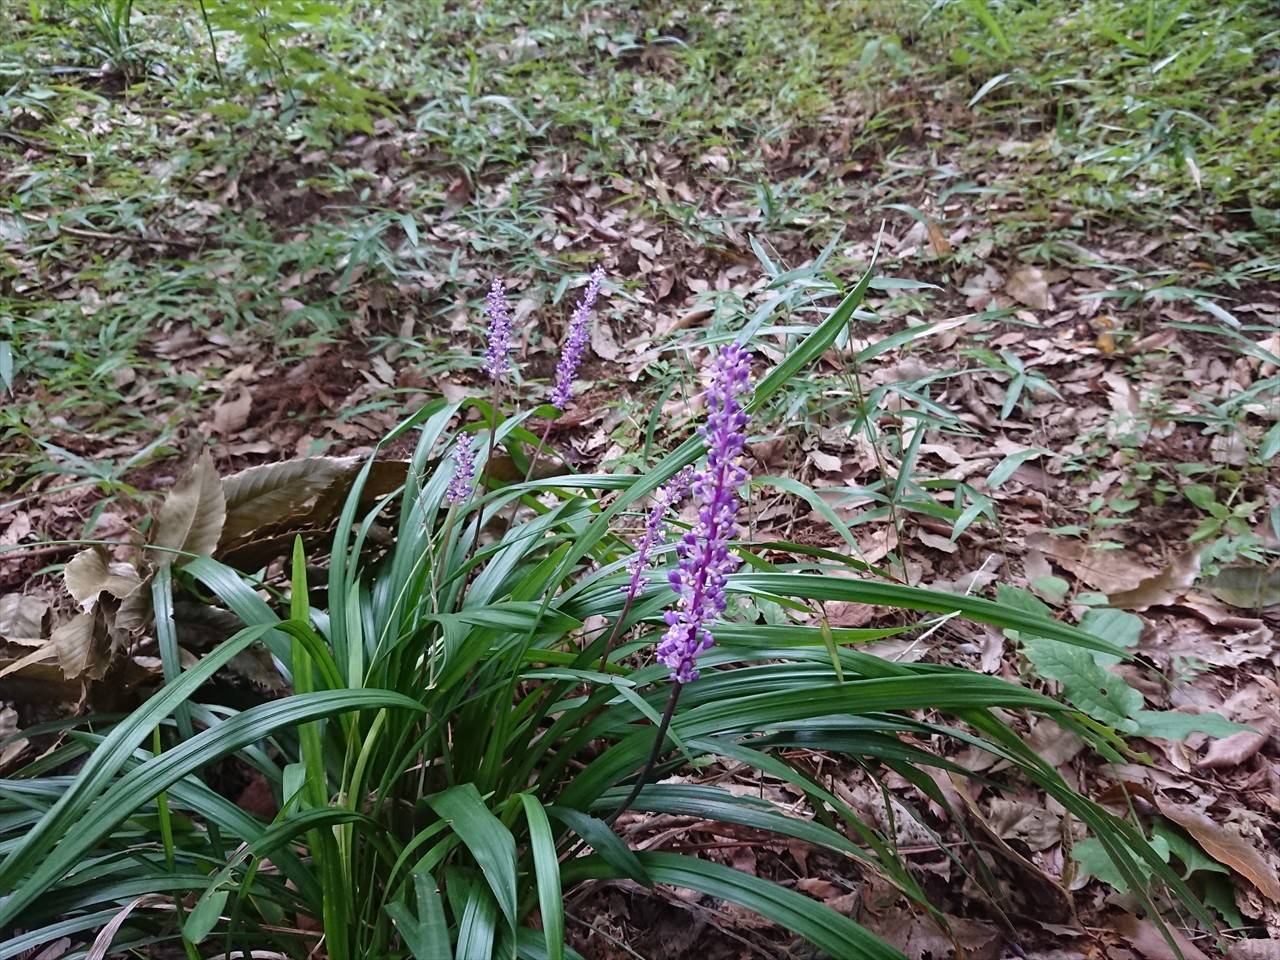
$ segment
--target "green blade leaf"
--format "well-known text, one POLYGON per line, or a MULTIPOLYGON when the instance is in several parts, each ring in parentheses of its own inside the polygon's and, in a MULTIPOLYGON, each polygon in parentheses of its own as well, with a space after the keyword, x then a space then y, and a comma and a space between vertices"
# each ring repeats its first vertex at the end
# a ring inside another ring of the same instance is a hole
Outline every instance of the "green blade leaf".
MULTIPOLYGON (((474 784, 467 783, 458 785, 424 799, 435 813, 448 822, 471 853, 493 893, 493 897, 514 932, 517 906, 516 843, 509 830, 487 807, 474 784)), ((458 951, 464 953, 460 935, 458 951)))
POLYGON ((530 841, 536 876, 539 901, 549 960, 564 960, 565 926, 559 865, 554 838, 546 811, 536 797, 523 792, 520 797, 530 831, 530 841))
POLYGON ((417 908, 415 917, 404 902, 389 902, 385 908, 415 959, 420 960, 451 960, 454 956, 442 900, 437 883, 429 871, 421 870, 413 874, 417 908))
POLYGON ((554 805, 546 808, 549 815, 563 823, 586 842, 617 874, 647 887, 652 885, 652 881, 634 852, 601 820, 569 807, 554 805))
POLYGON ((1015 629, 1122 657, 1124 650, 1079 629, 1007 604, 975 597, 881 582, 857 580, 806 573, 766 573, 746 572, 730 576, 729 587, 740 592, 757 592, 787 597, 844 601, 939 613, 955 612, 966 618, 1006 629, 1015 629))
MULTIPOLYGON (((0 866, 0 889, 13 889, 19 879, 53 848, 81 818, 155 726, 164 720, 219 669, 266 632, 266 627, 247 627, 209 653, 174 682, 167 684, 141 707, 116 726, 100 746, 89 757, 71 785, 0 866)), ((11 901, 0 907, 0 917, 9 908, 11 901)))
MULTIPOLYGON (((831 956, 849 960, 904 960, 903 956, 857 923, 817 901, 773 883, 718 864, 676 854, 645 852, 636 855, 654 881, 695 890, 749 909, 801 936, 831 956)), ((587 857, 566 865, 565 873, 575 881, 615 876, 612 869, 602 858, 587 857)))
MULTIPOLYGON (((12 894, 0 906, 0 925, 14 922, 31 903, 72 870, 103 838, 144 804, 181 779, 232 752, 273 734, 276 730, 352 710, 387 707, 423 710, 417 702, 391 691, 369 689, 324 691, 290 697, 253 707, 138 766, 114 782, 91 808, 66 830, 54 850, 26 878, 17 883, 12 894)), ((152 700, 133 715, 145 714, 152 700)), ((109 737, 93 757, 111 742, 109 737)))

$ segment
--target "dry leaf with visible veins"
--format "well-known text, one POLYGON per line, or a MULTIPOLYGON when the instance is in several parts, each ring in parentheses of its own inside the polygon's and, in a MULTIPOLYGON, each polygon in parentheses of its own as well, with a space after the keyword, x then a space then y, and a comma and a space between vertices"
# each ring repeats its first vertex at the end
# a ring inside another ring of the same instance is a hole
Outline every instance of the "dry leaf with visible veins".
POLYGON ((1197 547, 1175 557, 1160 573, 1143 580, 1134 588, 1109 595, 1108 602, 1111 606, 1138 611, 1145 610, 1152 606, 1168 605, 1176 601, 1194 582, 1199 572, 1201 548, 1197 547))
POLYGON ((118 599, 123 599, 135 591, 142 581, 134 567, 124 563, 109 563, 104 552, 99 547, 91 547, 79 552, 64 566, 64 581, 69 593, 85 611, 90 610, 101 593, 105 592, 118 599))
POLYGON ((1244 763, 1258 753, 1270 738, 1270 725, 1266 724, 1256 731, 1242 731, 1225 738, 1210 741, 1209 749, 1204 757, 1195 764, 1198 768, 1219 769, 1232 768, 1244 763))
POLYGON ((1113 591, 1123 591, 1135 589, 1144 581, 1158 575, 1152 568, 1134 559, 1123 550, 1100 550, 1078 540, 1056 537, 1042 533, 1033 533, 1025 537, 1026 546, 1039 552, 1092 588, 1113 591))
POLYGON ((1158 806, 1161 813, 1187 831, 1209 855, 1250 881, 1271 901, 1280 903, 1280 881, 1275 870, 1242 835, 1229 830, 1200 811, 1160 799, 1158 806))
POLYGON ((1165 928, 1177 945, 1182 957, 1171 947, 1158 927, 1152 921, 1139 919, 1128 913, 1123 913, 1112 920, 1112 927, 1127 944, 1149 960, 1208 960, 1207 955, 1173 927, 1165 928))
POLYGON ((221 484, 210 454, 205 450, 186 474, 171 488, 158 512, 153 544, 164 549, 155 551, 155 561, 161 565, 172 563, 176 557, 185 554, 208 557, 217 548, 226 514, 226 503, 221 484))

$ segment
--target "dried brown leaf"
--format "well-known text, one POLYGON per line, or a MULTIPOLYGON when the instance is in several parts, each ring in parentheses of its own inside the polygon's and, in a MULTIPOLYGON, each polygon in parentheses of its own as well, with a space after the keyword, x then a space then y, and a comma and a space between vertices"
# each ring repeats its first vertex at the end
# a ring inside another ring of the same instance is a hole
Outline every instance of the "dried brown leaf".
POLYGON ((1263 895, 1274 902, 1280 903, 1280 879, 1271 865, 1243 836, 1228 829, 1200 811, 1161 799, 1158 804, 1160 812, 1186 830, 1210 856, 1234 870, 1254 884, 1263 895))
POLYGON ((1263 729, 1256 731, 1242 731, 1225 738, 1210 741, 1209 748, 1204 757, 1195 765, 1200 768, 1219 769, 1232 768, 1244 763, 1257 754, 1270 738, 1270 725, 1264 725, 1263 729))
POLYGON ((1227 954, 1228 960, 1280 960, 1280 939, 1251 939, 1235 941, 1229 948, 1227 954))
POLYGON ((86 678, 100 678, 105 671, 105 663, 100 646, 96 641, 98 633, 97 629, 98 617, 92 613, 81 613, 54 630, 48 643, 56 652, 63 675, 70 680, 86 678))
POLYGON ((234 392, 219 399, 212 411, 212 431, 222 437, 241 431, 248 423, 252 409, 253 399, 250 391, 241 386, 235 388, 234 392))
POLYGON ((931 918, 905 910, 892 909, 868 921, 868 927, 913 960, 929 957, 934 959, 965 955, 970 960, 994 960, 1001 955, 1002 938, 997 927, 987 922, 955 917, 946 918, 952 936, 946 935, 931 918))
POLYGON ((1126 944, 1149 960, 1208 960, 1207 955, 1175 929, 1170 927, 1166 928, 1178 948, 1178 952, 1168 943, 1159 928, 1152 921, 1140 919, 1128 913, 1123 913, 1112 919, 1112 927, 1126 944))
POLYGON ((1280 603, 1280 567, 1269 567, 1252 564, 1225 566, 1205 582, 1205 586, 1212 595, 1223 602, 1237 608, 1258 609, 1280 603))
POLYGON ((1199 572, 1201 550, 1197 547, 1178 555, 1159 573, 1143 580, 1134 588, 1110 594, 1107 600, 1111 606, 1138 611, 1145 610, 1152 606, 1167 605, 1175 602, 1194 582, 1199 572))
POLYGON ((142 582, 133 566, 121 563, 110 563, 101 548, 91 547, 77 553, 64 567, 64 581, 69 593, 86 610, 90 609, 101 593, 106 592, 118 599, 122 599, 134 592, 142 582))
POLYGON ((310 502, 340 478, 350 479, 359 471, 360 461, 355 458, 316 457, 291 460, 252 467, 222 479, 222 488, 226 504, 226 518, 222 533, 224 547, 253 535, 264 526, 302 512, 310 502))
POLYGON ((1031 533, 1025 539, 1026 546, 1038 551, 1091 587, 1111 591, 1133 590, 1144 581, 1157 575, 1156 571, 1137 560, 1125 551, 1113 550, 1098 550, 1079 540, 1056 537, 1042 533, 1031 533))
POLYGON ((621 348, 618 344, 612 330, 602 319, 592 325, 590 332, 590 341, 592 348, 596 355, 607 361, 616 361, 621 354, 621 348))
POLYGON ((1040 268, 1033 266, 1023 266, 1014 272, 1004 284, 1004 292, 1018 302, 1034 309, 1044 310, 1051 309, 1052 303, 1049 293, 1048 279, 1040 268))
POLYGON ((226 499, 211 457, 206 450, 191 468, 168 493, 157 515, 153 544, 164 549, 156 551, 155 561, 161 565, 173 563, 177 551, 198 556, 212 555, 218 544, 226 515, 226 499))
POLYGON ((15 594, 0 596, 0 639, 28 646, 42 643, 45 635, 45 622, 49 609, 49 603, 38 597, 15 594))

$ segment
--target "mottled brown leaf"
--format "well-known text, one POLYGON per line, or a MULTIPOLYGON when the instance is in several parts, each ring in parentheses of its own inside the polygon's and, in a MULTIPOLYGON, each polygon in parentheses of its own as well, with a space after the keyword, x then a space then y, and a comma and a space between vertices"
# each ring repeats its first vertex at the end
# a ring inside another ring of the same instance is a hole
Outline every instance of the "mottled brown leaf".
POLYGON ((1202 812, 1161 799, 1159 803, 1160 812, 1186 830, 1210 856, 1234 870, 1254 884, 1263 895, 1274 902, 1280 903, 1280 881, 1275 870, 1245 838, 1216 822, 1202 812))
POLYGON ((121 563, 110 563, 101 548, 91 547, 76 554, 64 567, 64 581, 69 593, 87 611, 102 592, 106 592, 120 600, 134 592, 142 582, 133 566, 121 563))
POLYGON ((1195 765, 1201 768, 1216 769, 1229 769, 1240 765, 1255 756, 1268 741, 1270 734, 1270 725, 1264 725, 1263 729, 1255 731, 1243 731, 1222 739, 1211 740, 1205 756, 1195 765))
POLYGON ((172 551, 199 556, 211 555, 217 547, 226 515, 226 499, 211 457, 206 450, 191 468, 168 493, 158 513, 153 544, 164 549, 155 551, 155 561, 161 565, 171 563, 181 554, 172 551))
POLYGON ((1154 576, 1144 579, 1134 588, 1110 594, 1107 600, 1111 606, 1137 611, 1145 610, 1152 606, 1167 605, 1175 602, 1194 582, 1200 570, 1200 548, 1194 548, 1172 559, 1166 568, 1154 576))
POLYGON ((1167 942, 1160 929, 1152 921, 1140 919, 1128 913, 1123 913, 1112 920, 1112 927, 1125 943, 1148 960, 1208 960, 1207 955, 1171 926, 1166 929, 1178 947, 1178 952, 1167 942))

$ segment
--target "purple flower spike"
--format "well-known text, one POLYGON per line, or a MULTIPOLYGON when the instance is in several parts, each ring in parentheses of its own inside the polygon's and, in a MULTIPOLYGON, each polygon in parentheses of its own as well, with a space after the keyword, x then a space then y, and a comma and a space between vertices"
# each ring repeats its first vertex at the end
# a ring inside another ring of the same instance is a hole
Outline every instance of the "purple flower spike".
POLYGON ((625 590, 628 605, 647 585, 649 578, 645 575, 651 552, 664 541, 666 530, 664 520, 667 510, 686 496, 694 478, 694 469, 687 465, 656 491, 647 522, 645 532, 637 547, 637 552, 628 560, 627 569, 631 576, 625 590))
POLYGON ((451 504, 457 505, 467 500, 471 495, 475 464, 475 453, 472 447, 473 438, 471 434, 463 434, 458 437, 454 453, 454 470, 445 495, 446 500, 451 504))
POLYGON ((588 336, 589 321, 604 275, 603 267, 597 266, 590 275, 588 283, 570 321, 569 333, 556 369, 557 380, 551 394, 551 403, 563 412, 572 394, 572 386, 588 336))
POLYGON ((728 575, 736 569, 740 560, 729 552, 729 542, 737 533, 736 518, 740 505, 735 492, 750 476, 738 461, 744 449, 748 418, 738 399, 749 388, 750 354, 737 344, 722 347, 714 359, 712 381, 705 395, 709 411, 706 424, 700 430, 708 449, 707 467, 693 479, 692 491, 701 503, 698 521, 677 545, 678 565, 670 574, 670 584, 679 597, 675 609, 666 612, 668 630, 657 649, 658 659, 671 669, 671 680, 682 684, 697 680, 696 657, 714 643, 708 625, 722 614, 727 604, 725 585, 728 575))
POLYGON ((509 355, 512 325, 509 307, 503 282, 495 277, 486 298, 486 312, 489 319, 489 325, 487 337, 487 349, 483 367, 490 379, 496 382, 505 378, 510 368, 509 355))

